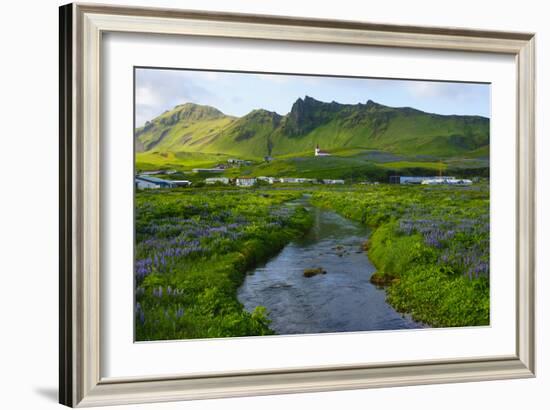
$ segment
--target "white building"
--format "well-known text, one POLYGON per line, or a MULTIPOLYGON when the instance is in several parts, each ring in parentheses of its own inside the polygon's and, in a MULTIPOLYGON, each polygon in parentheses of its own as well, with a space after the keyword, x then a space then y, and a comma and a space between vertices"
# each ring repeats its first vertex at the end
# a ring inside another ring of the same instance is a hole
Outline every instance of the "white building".
POLYGON ((209 185, 217 184, 221 184, 228 185, 230 181, 229 178, 223 177, 219 177, 217 178, 207 178, 205 179, 205 183, 209 185))
POLYGON ((192 182, 187 180, 172 180, 171 182, 175 184, 175 185, 179 187, 190 186, 192 185, 192 182))
POLYGON ((297 178, 280 178, 280 182, 283 183, 299 183, 299 179, 297 178))
POLYGON ((144 189, 157 189, 161 187, 157 184, 147 181, 136 178, 135 177, 135 182, 136 188, 141 190, 144 189))
POLYGON ((165 174, 167 175, 174 174, 178 171, 174 170, 153 170, 149 171, 143 171, 138 174, 143 175, 158 175, 165 174))
POLYGON ((272 184, 277 180, 273 177, 260 176, 256 178, 258 179, 256 180, 266 182, 270 184, 272 184))
POLYGON ((315 155, 316 157, 321 156, 330 156, 331 154, 325 151, 323 151, 320 149, 318 143, 315 149, 315 155))
POLYGON ((449 178, 439 177, 437 178, 424 180, 421 184, 424 185, 471 185, 472 181, 468 179, 456 179, 453 177, 449 178))
POLYGON ((223 172, 224 170, 223 168, 217 167, 215 168, 195 168, 191 171, 194 173, 216 173, 223 172))
POLYGON ((390 176, 389 183, 400 184, 422 184, 426 181, 438 181, 455 180, 455 177, 451 176, 390 176))
POLYGON ((255 185, 256 183, 256 178, 246 177, 240 177, 235 179, 235 183, 237 186, 246 187, 250 187, 255 185))
POLYGON ((335 185, 336 184, 344 184, 345 182, 344 180, 338 179, 323 179, 323 184, 335 185))
POLYGON ((305 183, 316 183, 317 181, 318 180, 307 178, 296 178, 290 177, 292 178, 280 178, 280 182, 283 183, 296 183, 300 184, 305 183))

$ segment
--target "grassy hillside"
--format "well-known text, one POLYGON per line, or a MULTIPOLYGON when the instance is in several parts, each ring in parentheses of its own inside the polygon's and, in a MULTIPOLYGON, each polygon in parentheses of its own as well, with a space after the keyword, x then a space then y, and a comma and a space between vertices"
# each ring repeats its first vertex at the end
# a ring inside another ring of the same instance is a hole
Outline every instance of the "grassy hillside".
POLYGON ((261 109, 255 110, 241 118, 226 116, 215 108, 187 103, 176 107, 136 130, 136 146, 138 152, 186 152, 219 153, 253 159, 259 159, 266 155, 280 156, 295 156, 299 153, 311 153, 318 143, 323 150, 354 149, 370 149, 398 155, 431 157, 435 159, 457 157, 488 158, 489 119, 477 116, 448 116, 432 114, 409 108, 392 108, 369 101, 365 104, 354 104, 325 103, 306 96, 297 100, 288 114, 284 116, 261 109))
POLYGON ((196 151, 202 151, 218 137, 220 132, 232 123, 236 118, 225 115, 218 110, 212 107, 188 103, 177 106, 172 110, 166 112, 139 128, 135 130, 136 152, 144 152, 154 150, 158 152, 196 151))
POLYGON ((283 117, 273 112, 259 109, 255 110, 243 117, 233 122, 219 133, 218 137, 209 144, 203 148, 204 152, 221 152, 235 155, 240 157, 253 158, 262 158, 267 155, 269 155, 272 150, 274 131, 278 129, 283 117))
POLYGON ((190 170, 193 168, 208 168, 220 163, 226 162, 229 157, 222 154, 214 154, 183 152, 171 152, 150 151, 146 152, 136 152, 136 169, 145 171, 149 170, 166 169, 190 170))

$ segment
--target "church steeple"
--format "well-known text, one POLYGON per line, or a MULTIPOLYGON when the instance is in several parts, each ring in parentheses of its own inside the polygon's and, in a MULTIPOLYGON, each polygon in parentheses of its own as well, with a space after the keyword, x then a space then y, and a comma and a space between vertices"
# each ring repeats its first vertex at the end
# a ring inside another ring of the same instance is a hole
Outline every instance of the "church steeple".
POLYGON ((323 151, 319 148, 319 144, 317 143, 315 150, 315 156, 329 156, 331 155, 327 152, 323 151))

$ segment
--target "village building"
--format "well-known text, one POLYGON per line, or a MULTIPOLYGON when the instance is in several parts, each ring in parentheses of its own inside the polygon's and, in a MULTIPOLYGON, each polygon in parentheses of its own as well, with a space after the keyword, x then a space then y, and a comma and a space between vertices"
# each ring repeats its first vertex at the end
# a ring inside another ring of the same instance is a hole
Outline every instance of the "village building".
POLYGON ((192 172, 195 173, 217 173, 222 172, 225 170, 222 168, 217 167, 215 168, 196 168, 192 169, 192 172))
POLYGON ((316 183, 317 181, 316 179, 304 178, 296 178, 290 177, 292 178, 281 178, 279 179, 281 183, 316 183))
POLYGON ((276 182, 276 178, 272 177, 260 176, 256 178, 258 179, 256 180, 261 181, 268 183, 269 184, 274 184, 272 183, 276 182))
POLYGON ((250 187, 255 185, 256 183, 256 178, 248 177, 239 177, 235 179, 235 183, 237 186, 246 187, 250 187))
POLYGON ((439 177, 434 179, 429 179, 422 181, 423 186, 424 185, 471 185, 472 181, 468 179, 464 179, 446 178, 439 177))
POLYGON ((169 182, 171 182, 177 186, 178 187, 182 187, 191 186, 192 184, 192 182, 187 180, 172 180, 169 182))
POLYGON ((174 174, 178 171, 175 170, 151 170, 147 171, 143 171, 138 173, 141 175, 157 175, 168 174, 166 175, 174 174))
POLYGON ((173 181, 161 179, 153 176, 145 175, 141 174, 135 177, 136 189, 148 189, 169 188, 173 188, 177 186, 173 181))
POLYGON ((152 182, 147 181, 136 178, 135 179, 135 184, 136 188, 140 190, 147 189, 157 189, 161 187, 159 185, 152 182))
POLYGON ((318 143, 315 149, 315 156, 318 157, 330 156, 331 154, 325 151, 323 151, 320 149, 318 143))
POLYGON ((443 181, 449 181, 456 180, 456 178, 452 176, 390 176, 389 181, 390 184, 422 184, 426 181, 442 181, 440 183, 447 183, 443 181))
POLYGON ((324 179, 322 180, 323 184, 333 185, 342 184, 346 183, 345 182, 345 181, 341 179, 324 179))
POLYGON ((206 177, 205 182, 207 185, 220 184, 228 185, 230 182, 229 178, 223 177, 220 177, 216 178, 207 178, 206 177))

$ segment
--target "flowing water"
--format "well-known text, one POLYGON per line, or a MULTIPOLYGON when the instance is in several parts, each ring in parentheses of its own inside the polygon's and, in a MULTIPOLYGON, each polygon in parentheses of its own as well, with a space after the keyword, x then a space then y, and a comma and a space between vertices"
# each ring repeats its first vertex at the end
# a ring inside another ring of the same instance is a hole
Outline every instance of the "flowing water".
POLYGON ((369 229, 359 223, 347 219, 334 212, 309 205, 306 197, 289 206, 306 206, 313 215, 314 223, 310 230, 305 236, 290 243, 276 256, 263 265, 250 272, 238 292, 238 298, 249 312, 259 305, 267 307, 271 322, 270 327, 278 334, 299 334, 333 332, 403 329, 419 328, 421 325, 398 313, 385 302, 385 291, 371 284, 369 279, 376 270, 361 247, 369 235, 369 229), (303 274, 305 269, 322 268, 326 273, 307 278, 303 274))

